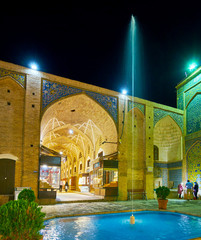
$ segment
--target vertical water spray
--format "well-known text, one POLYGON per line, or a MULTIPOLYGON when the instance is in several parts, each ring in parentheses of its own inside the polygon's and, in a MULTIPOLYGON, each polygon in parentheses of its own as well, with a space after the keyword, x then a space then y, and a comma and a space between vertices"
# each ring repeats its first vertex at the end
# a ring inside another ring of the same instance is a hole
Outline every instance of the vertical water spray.
MULTIPOLYGON (((135 68, 134 47, 134 40, 135 24, 135 20, 132 14, 131 19, 131 83, 132 91, 133 103, 134 101, 134 86, 135 68)), ((132 112, 132 152, 131 157, 132 155, 131 162, 132 184, 132 192, 133 190, 134 169, 134 109, 132 112)), ((132 194, 132 200, 131 198, 132 204, 132 216, 130 218, 130 223, 133 224, 135 223, 135 217, 133 215, 133 195, 135 194, 132 194)))

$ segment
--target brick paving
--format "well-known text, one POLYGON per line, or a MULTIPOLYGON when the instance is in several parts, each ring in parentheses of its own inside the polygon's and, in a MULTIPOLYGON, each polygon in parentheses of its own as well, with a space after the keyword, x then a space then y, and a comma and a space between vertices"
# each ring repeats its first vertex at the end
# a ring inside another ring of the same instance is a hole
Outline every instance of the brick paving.
MULTIPOLYGON (((46 219, 57 217, 68 216, 86 215, 91 214, 103 213, 118 212, 132 210, 132 201, 113 201, 109 202, 101 201, 99 202, 92 202, 66 203, 51 205, 46 205, 42 206, 42 211, 46 213, 46 219)), ((173 199, 169 199, 168 204, 167 211, 173 211, 178 212, 195 215, 201 217, 201 200, 192 200, 192 201, 173 199)), ((158 210, 158 204, 157 200, 133 200, 133 210, 158 210)))

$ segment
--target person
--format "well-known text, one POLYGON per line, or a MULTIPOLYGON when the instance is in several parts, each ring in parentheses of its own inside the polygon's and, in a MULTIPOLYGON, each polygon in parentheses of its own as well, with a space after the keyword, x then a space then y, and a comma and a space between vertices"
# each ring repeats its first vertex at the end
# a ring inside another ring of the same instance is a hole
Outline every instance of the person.
POLYGON ((63 185, 63 181, 61 179, 60 181, 60 192, 62 192, 63 185))
POLYGON ((195 199, 198 199, 197 195, 199 187, 197 182, 194 182, 194 187, 193 188, 195 199))
POLYGON ((68 190, 68 186, 69 188, 68 182, 66 180, 65 189, 66 193, 68 190))
POLYGON ((178 186, 178 191, 179 197, 180 199, 183 191, 183 184, 181 182, 178 186))
POLYGON ((192 200, 193 199, 192 192, 193 187, 193 183, 190 182, 190 180, 187 180, 186 186, 187 190, 187 200, 189 201, 190 198, 192 200))

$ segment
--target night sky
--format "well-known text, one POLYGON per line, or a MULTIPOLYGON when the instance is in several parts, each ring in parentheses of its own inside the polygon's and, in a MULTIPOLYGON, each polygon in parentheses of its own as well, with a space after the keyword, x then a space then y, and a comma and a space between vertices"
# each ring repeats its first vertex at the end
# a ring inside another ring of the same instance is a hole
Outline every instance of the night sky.
POLYGON ((148 100, 176 107, 176 91, 175 86, 184 79, 189 64, 195 60, 200 67, 201 59, 201 7, 192 1, 182 5, 178 4, 166 5, 164 1, 159 4, 152 1, 145 3, 141 1, 115 1, 100 2, 94 0, 92 4, 84 0, 81 4, 75 0, 66 2, 64 6, 48 6, 48 10, 34 5, 31 9, 20 8, 7 11, 0 15, 0 59, 27 67, 32 60, 38 63, 40 71, 46 72, 117 91, 127 88, 131 95, 131 80, 125 73, 129 67, 125 58, 129 49, 127 38, 132 14, 136 17, 136 29, 135 84, 135 96, 148 100))

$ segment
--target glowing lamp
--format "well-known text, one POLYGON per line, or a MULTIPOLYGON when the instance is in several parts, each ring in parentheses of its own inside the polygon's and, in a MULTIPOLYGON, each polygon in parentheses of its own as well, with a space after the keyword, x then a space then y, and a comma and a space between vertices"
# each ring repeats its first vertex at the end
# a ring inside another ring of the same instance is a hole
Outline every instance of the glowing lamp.
POLYGON ((191 65, 190 63, 189 69, 190 71, 194 70, 197 66, 197 64, 196 63, 192 63, 191 65))
POLYGON ((30 65, 31 69, 36 70, 38 69, 38 67, 36 63, 31 63, 30 65))
POLYGON ((69 134, 73 134, 74 133, 72 129, 69 129, 69 134))
POLYGON ((126 95, 127 94, 127 90, 125 89, 123 89, 122 92, 123 95, 126 95))

